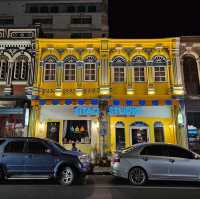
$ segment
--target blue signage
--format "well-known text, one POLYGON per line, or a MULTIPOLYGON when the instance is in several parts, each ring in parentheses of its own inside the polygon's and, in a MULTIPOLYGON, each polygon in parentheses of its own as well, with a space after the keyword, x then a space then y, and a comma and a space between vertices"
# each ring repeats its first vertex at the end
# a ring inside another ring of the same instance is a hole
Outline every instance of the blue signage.
POLYGON ((109 115, 114 116, 112 115, 125 116, 135 116, 137 112, 137 109, 134 107, 127 106, 123 107, 117 106, 110 106, 109 109, 109 115))
POLYGON ((0 108, 0 114, 6 115, 7 114, 23 114, 24 113, 24 109, 22 108, 0 108))
POLYGON ((108 114, 111 116, 119 116, 136 117, 151 117, 149 118, 155 117, 166 118, 170 118, 171 116, 171 106, 136 106, 138 107, 130 106, 110 106, 108 110, 108 114))
POLYGON ((94 107, 80 106, 76 106, 78 107, 74 107, 73 112, 75 115, 82 116, 80 115, 87 116, 95 116, 99 115, 99 111, 100 112, 98 107, 94 107))

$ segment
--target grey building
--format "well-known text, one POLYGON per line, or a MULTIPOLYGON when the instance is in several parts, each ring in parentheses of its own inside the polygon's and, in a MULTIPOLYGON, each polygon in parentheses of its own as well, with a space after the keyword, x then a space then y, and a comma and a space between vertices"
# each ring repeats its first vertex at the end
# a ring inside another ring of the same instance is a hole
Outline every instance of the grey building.
POLYGON ((26 136, 28 127, 29 113, 31 105, 31 94, 34 75, 35 53, 35 40, 37 33, 37 29, 0 29, 0 137, 9 136, 26 136))
POLYGON ((180 59, 181 63, 182 77, 184 81, 185 97, 185 108, 187 123, 187 127, 189 146, 192 149, 200 153, 200 37, 188 36, 184 36, 186 37, 181 37, 180 42, 180 59))
POLYGON ((0 0, 0 27, 20 27, 24 28, 31 27, 36 24, 41 24, 41 28, 43 32, 42 37, 57 38, 87 38, 108 37, 108 0, 0 0))

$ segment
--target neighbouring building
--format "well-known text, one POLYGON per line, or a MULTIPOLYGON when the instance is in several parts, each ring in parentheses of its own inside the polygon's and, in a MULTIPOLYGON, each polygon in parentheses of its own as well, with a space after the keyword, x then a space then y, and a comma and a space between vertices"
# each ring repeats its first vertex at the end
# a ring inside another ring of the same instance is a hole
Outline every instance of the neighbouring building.
POLYGON ((181 61, 181 68, 182 74, 184 81, 184 86, 186 95, 185 96, 185 108, 187 124, 188 139, 189 143, 189 147, 193 150, 199 153, 200 153, 200 57, 200 37, 192 36, 184 36, 186 37, 181 37, 180 55, 181 61))
POLYGON ((85 152, 99 152, 103 151, 110 152, 142 142, 157 142, 176 143, 185 146, 187 145, 183 117, 182 104, 184 92, 179 59, 179 47, 180 43, 178 38, 154 39, 111 39, 104 38, 100 39, 36 39, 36 59, 35 76, 33 88, 32 103, 32 110, 30 120, 29 132, 31 136, 42 137, 47 137, 59 142, 67 148, 71 147, 71 142, 76 142, 79 148, 85 152))
POLYGON ((42 37, 55 38, 91 38, 108 37, 108 0, 0 0, 0 27, 18 27, 29 28, 36 24, 41 24, 41 29, 43 33, 42 37))
POLYGON ((34 67, 35 59, 35 39, 37 34, 36 29, 16 29, 0 29, 0 137, 9 136, 27 136, 27 132, 29 115, 31 101, 31 92, 32 88, 34 67))

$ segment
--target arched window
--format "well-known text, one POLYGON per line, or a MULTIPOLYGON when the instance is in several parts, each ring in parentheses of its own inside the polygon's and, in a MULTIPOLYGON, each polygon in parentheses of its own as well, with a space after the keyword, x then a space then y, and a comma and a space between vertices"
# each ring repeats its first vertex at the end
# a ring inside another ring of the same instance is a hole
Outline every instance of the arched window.
POLYGON ((53 56, 48 56, 44 61, 44 80, 47 81, 52 81, 56 80, 56 67, 57 59, 53 56))
POLYGON ((87 81, 96 81, 97 77, 97 73, 96 64, 97 60, 95 56, 87 56, 84 60, 84 80, 87 81))
POLYGON ((164 131, 163 124, 160 122, 155 122, 154 125, 154 134, 155 142, 164 142, 164 131))
POLYGON ((160 55, 157 55, 153 57, 153 61, 154 73, 154 78, 155 82, 165 82, 167 78, 166 71, 167 61, 165 57, 160 55))
POLYGON ((1 56, 0 59, 0 81, 5 81, 6 79, 8 67, 8 60, 6 56, 1 56))
POLYGON ((76 63, 77 59, 73 56, 69 56, 65 58, 64 61, 64 80, 67 81, 75 81, 76 79, 76 63))
POLYGON ((116 150, 120 150, 124 148, 125 148, 125 127, 124 123, 119 121, 119 123, 118 121, 115 125, 115 129, 116 145, 116 150))
POLYGON ((26 81, 27 80, 28 68, 28 58, 26 56, 22 55, 21 55, 18 57, 17 58, 14 64, 13 73, 13 78, 14 82, 16 80, 26 81))
POLYGON ((183 57, 183 64, 184 80, 185 86, 187 93, 187 94, 192 95, 196 95, 200 94, 200 86, 198 72, 197 63, 195 59, 191 56, 188 55, 183 57))
POLYGON ((125 80, 125 72, 126 60, 125 58, 120 56, 117 56, 112 59, 112 64, 113 68, 112 69, 113 73, 112 78, 113 76, 113 82, 124 82, 125 80))
POLYGON ((133 58, 131 62, 131 66, 135 67, 134 68, 134 78, 135 82, 144 82, 145 80, 145 75, 146 59, 142 56, 137 56, 133 57, 133 58))

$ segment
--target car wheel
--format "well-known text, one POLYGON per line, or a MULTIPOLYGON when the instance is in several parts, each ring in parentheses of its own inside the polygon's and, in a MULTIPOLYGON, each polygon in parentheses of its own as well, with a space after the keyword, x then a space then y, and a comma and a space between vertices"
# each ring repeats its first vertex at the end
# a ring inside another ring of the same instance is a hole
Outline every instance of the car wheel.
POLYGON ((68 185, 68 186, 73 184, 75 180, 76 174, 74 170, 75 169, 70 168, 72 167, 67 166, 63 168, 60 173, 59 179, 59 183, 62 185, 68 185))
POLYGON ((145 171, 143 171, 145 170, 139 167, 135 167, 131 169, 129 173, 129 182, 130 180, 131 184, 136 185, 143 185, 145 184, 147 180, 147 176, 145 171))

